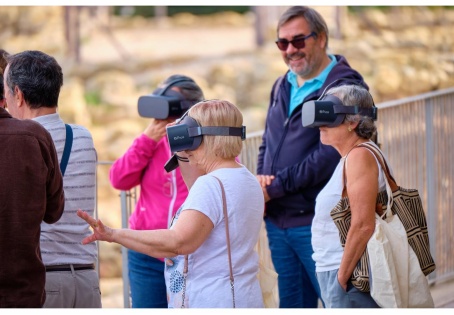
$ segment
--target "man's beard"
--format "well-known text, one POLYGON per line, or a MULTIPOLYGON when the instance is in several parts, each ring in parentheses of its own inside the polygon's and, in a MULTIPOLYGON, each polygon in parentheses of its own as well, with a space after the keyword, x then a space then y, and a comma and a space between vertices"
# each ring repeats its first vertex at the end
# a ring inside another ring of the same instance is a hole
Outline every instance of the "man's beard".
POLYGON ((298 76, 304 78, 311 74, 311 73, 313 69, 313 65, 309 63, 310 62, 306 59, 306 54, 304 53, 293 53, 295 54, 287 55, 286 57, 288 62, 288 66, 289 70, 298 76), (298 69, 293 68, 290 61, 294 60, 299 61, 305 59, 306 65, 302 66, 303 67, 298 66, 297 65, 298 69))

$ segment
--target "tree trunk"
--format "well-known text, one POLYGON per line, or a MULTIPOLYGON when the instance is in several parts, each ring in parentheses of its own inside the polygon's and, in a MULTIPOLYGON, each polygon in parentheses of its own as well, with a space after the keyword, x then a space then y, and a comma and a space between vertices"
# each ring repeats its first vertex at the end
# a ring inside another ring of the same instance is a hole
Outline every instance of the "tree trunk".
POLYGON ((79 7, 75 6, 64 6, 64 14, 65 36, 67 46, 66 53, 68 57, 73 60, 77 63, 80 63, 80 36, 79 11, 79 7))

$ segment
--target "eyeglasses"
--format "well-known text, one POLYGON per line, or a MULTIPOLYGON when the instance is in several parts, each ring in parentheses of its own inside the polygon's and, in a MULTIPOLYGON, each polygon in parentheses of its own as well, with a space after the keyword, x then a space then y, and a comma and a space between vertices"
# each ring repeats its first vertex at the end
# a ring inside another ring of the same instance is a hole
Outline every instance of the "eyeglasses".
POLYGON ((316 36, 316 34, 317 33, 313 32, 306 36, 297 37, 290 41, 289 41, 286 39, 278 39, 276 42, 276 43, 278 47, 281 51, 286 51, 288 47, 288 46, 290 42, 293 46, 294 47, 298 49, 301 49, 305 47, 305 40, 313 36, 316 36))

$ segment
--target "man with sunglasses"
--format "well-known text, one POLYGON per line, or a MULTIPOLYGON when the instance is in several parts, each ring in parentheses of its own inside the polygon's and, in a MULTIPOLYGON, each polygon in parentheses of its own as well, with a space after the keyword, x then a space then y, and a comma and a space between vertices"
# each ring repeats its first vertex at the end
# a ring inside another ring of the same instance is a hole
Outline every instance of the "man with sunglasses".
POLYGON ((303 103, 320 98, 326 88, 341 85, 346 82, 359 84, 368 89, 361 75, 351 67, 343 56, 327 54, 329 32, 326 23, 321 15, 313 9, 305 6, 293 6, 283 13, 278 22, 276 43, 289 70, 274 83, 263 136, 258 158, 257 177, 262 186, 266 202, 265 213, 265 220, 273 264, 278 274, 280 308, 292 308, 317 307, 320 291, 315 274, 315 264, 312 258, 313 251, 311 243, 311 225, 314 214, 316 196, 330 178, 340 158, 336 150, 330 146, 321 145, 319 128, 302 128, 301 114, 303 103))

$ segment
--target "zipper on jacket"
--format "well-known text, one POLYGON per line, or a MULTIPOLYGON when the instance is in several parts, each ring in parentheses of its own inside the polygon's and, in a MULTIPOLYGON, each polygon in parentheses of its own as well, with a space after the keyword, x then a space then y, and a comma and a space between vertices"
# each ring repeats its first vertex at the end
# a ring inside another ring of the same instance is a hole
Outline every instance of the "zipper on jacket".
POLYGON ((271 174, 275 174, 275 171, 274 166, 277 159, 279 155, 285 138, 288 131, 288 123, 290 119, 288 116, 284 122, 284 131, 281 138, 279 145, 273 158, 273 160, 271 166, 271 174))
POLYGON ((289 121, 289 117, 286 117, 288 118, 284 121, 284 125, 282 125, 286 128, 288 124, 289 121))

